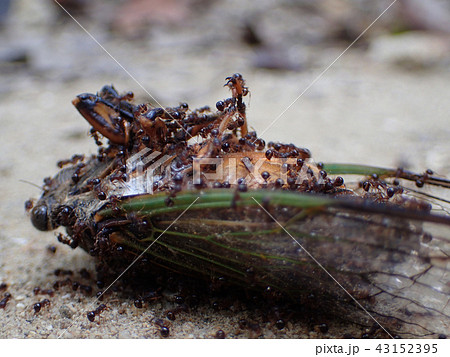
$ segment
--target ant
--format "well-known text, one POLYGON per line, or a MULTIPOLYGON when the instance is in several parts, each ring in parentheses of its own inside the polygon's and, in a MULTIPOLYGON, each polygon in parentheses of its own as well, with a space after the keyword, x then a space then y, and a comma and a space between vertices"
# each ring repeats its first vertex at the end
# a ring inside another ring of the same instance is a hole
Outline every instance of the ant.
POLYGON ((229 77, 224 78, 228 82, 223 86, 227 86, 231 89, 232 93, 232 96, 236 98, 240 97, 245 96, 249 93, 249 89, 245 85, 245 81, 240 73, 236 73, 229 77))
POLYGON ((94 322, 96 316, 99 316, 103 311, 107 309, 107 307, 105 304, 101 304, 94 310, 87 313, 87 317, 90 322, 94 322))
POLYGON ((4 297, 0 302, 0 308, 5 308, 9 300, 11 299, 12 295, 8 292, 7 291, 4 295, 4 297))
POLYGON ((170 329, 165 324, 164 326, 164 321, 161 319, 157 319, 153 322, 160 328, 160 335, 164 338, 165 338, 169 337, 170 333, 170 329))
POLYGON ((43 295, 54 296, 54 291, 50 289, 42 289, 39 287, 35 287, 33 290, 34 295, 43 295))
POLYGON ((60 168, 62 168, 67 165, 71 164, 74 165, 78 163, 80 161, 82 162, 85 158, 85 156, 84 155, 74 154, 71 159, 63 160, 61 160, 57 162, 57 166, 60 168))
POLYGON ((42 307, 51 305, 50 304, 50 301, 47 299, 45 299, 41 301, 35 304, 34 304, 33 308, 36 314, 40 312, 42 307))

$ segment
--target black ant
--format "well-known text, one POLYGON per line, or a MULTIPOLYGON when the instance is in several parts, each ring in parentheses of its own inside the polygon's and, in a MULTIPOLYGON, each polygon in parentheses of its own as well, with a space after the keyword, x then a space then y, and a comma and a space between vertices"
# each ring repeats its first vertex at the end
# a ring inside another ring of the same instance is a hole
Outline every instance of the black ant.
POLYGON ((35 304, 34 304, 33 308, 36 314, 40 312, 42 308, 43 307, 48 306, 50 305, 50 301, 47 299, 45 299, 41 301, 35 304))
POLYGON ((78 163, 79 161, 83 161, 85 158, 85 156, 83 155, 75 154, 69 159, 65 160, 61 160, 57 162, 57 166, 60 168, 62 168, 67 165, 71 164, 74 165, 78 163))
POLYGON ((5 308, 9 300, 11 299, 12 295, 8 292, 7 291, 4 295, 4 297, 0 302, 0 308, 5 308))
POLYGON ((103 311, 107 309, 107 307, 105 304, 101 304, 94 310, 87 313, 87 317, 90 322, 94 322, 96 316, 99 316, 103 311))
POLYGON ((47 295, 51 297, 54 296, 54 290, 48 289, 42 289, 39 287, 35 287, 33 290, 34 295, 47 295))
POLYGON ((169 337, 170 333, 170 329, 165 324, 164 326, 164 321, 161 319, 157 319, 153 322, 160 328, 160 335, 164 338, 165 338, 169 337))

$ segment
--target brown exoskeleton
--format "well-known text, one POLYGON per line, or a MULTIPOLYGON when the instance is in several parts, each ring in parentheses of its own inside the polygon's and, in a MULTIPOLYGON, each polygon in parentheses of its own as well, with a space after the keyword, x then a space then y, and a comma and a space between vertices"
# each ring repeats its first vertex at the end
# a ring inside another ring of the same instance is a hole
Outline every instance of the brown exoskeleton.
POLYGON ((129 137, 129 122, 134 119, 132 112, 133 108, 128 102, 132 100, 134 94, 130 93, 120 97, 113 86, 105 86, 97 95, 89 94, 88 93, 79 95, 72 102, 77 109, 90 124, 96 130, 116 144, 127 144, 129 137))

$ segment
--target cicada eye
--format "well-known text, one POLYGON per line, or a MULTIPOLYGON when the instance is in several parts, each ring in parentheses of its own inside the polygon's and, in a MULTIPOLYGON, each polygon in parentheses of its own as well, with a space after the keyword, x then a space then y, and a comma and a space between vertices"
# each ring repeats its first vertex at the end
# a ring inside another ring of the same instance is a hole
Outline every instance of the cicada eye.
POLYGON ((49 224, 48 215, 47 210, 48 212, 47 206, 43 205, 39 205, 34 207, 31 212, 31 221, 35 228, 42 231, 47 231, 51 229, 51 225, 49 224))

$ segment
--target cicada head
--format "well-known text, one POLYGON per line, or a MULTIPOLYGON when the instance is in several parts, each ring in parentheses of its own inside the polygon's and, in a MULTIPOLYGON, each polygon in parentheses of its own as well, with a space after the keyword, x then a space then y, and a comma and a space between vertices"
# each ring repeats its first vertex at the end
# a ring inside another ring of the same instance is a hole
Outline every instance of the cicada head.
POLYGON ((42 231, 47 231, 55 229, 60 226, 69 226, 73 223, 74 211, 74 201, 78 196, 76 191, 79 190, 77 183, 74 182, 74 176, 77 172, 77 180, 84 182, 86 174, 82 174, 76 165, 63 169, 54 178, 47 178, 44 180, 43 193, 41 197, 30 211, 31 221, 34 227, 42 231))
POLYGON ((48 208, 45 203, 42 203, 37 206, 34 207, 31 212, 31 221, 34 227, 38 229, 38 230, 45 231, 51 230, 54 228, 49 218, 48 212, 48 208))

